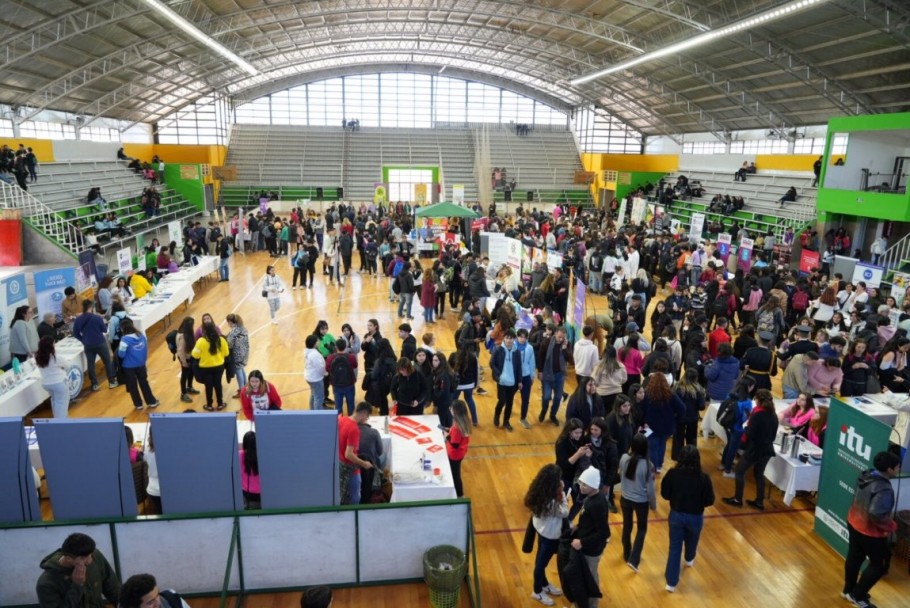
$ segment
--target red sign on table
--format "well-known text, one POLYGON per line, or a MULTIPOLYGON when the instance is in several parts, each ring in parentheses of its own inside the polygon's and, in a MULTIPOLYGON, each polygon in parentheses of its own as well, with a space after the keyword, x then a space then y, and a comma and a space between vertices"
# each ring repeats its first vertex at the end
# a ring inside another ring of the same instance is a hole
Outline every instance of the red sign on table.
POLYGON ((799 268, 800 272, 809 273, 813 270, 820 267, 819 258, 819 253, 816 251, 812 251, 804 249, 801 251, 799 268))

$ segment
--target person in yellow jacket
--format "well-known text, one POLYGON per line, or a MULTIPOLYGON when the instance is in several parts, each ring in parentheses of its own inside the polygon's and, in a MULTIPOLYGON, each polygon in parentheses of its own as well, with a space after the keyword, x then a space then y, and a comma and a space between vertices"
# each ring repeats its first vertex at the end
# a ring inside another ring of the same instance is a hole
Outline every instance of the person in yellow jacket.
POLYGON ((206 402, 204 409, 208 411, 213 411, 213 389, 217 402, 217 410, 223 410, 226 406, 223 397, 222 376, 225 365, 225 361, 229 354, 229 346, 224 337, 220 336, 213 322, 205 322, 202 327, 202 335, 196 342, 192 351, 191 356, 199 361, 200 378, 204 385, 206 402))
POLYGON ((149 294, 153 289, 153 287, 149 281, 140 270, 133 274, 130 280, 130 287, 135 298, 138 299, 142 298, 149 294))

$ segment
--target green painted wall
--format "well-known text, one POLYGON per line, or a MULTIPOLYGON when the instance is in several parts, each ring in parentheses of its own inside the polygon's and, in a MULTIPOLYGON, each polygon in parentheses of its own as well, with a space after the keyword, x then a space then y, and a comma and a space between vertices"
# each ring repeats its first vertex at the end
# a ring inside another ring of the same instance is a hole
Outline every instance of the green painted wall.
MULTIPOLYGON (((817 193, 817 207, 820 217, 826 217, 826 213, 832 213, 905 222, 910 221, 910 192, 903 194, 884 194, 876 192, 838 190, 821 187, 817 193)), ((834 118, 829 119, 826 145, 821 174, 821 182, 824 186, 826 173, 829 165, 830 151, 834 135, 840 133, 899 130, 904 129, 910 131, 910 113, 885 114, 834 118)))
POLYGON ((179 193, 190 203, 200 211, 204 210, 204 192, 201 165, 165 164, 165 182, 168 188, 172 189, 179 193), (198 179, 186 179, 181 176, 181 166, 192 166, 197 168, 198 174, 198 179))
POLYGON ((650 181, 656 187, 658 183, 666 174, 665 172, 631 172, 631 183, 627 185, 625 184, 617 184, 615 196, 620 201, 631 192, 650 181))

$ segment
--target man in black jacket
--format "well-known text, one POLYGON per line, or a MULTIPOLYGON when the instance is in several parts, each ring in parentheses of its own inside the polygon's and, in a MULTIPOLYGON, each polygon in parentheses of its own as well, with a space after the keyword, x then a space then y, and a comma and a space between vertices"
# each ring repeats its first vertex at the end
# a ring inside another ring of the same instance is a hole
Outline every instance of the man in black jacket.
POLYGON ((411 315, 411 311, 415 289, 414 279, 410 271, 411 265, 406 259, 401 270, 396 279, 399 291, 398 294, 399 299, 398 314, 399 319, 404 318, 406 310, 408 320, 413 320, 413 316, 411 315))
POLYGON ((406 358, 412 362, 416 354, 417 348, 416 338, 412 334, 412 328, 408 323, 404 323, 399 326, 399 336, 402 340, 401 353, 402 358, 406 358))
POLYGON ((415 368, 411 360, 401 357, 396 366, 396 375, 392 381, 391 388, 391 393, 393 404, 396 408, 397 415, 404 415, 411 416, 423 414, 423 409, 428 399, 430 384, 420 371, 415 368))
POLYGON ((605 547, 611 535, 608 523, 608 510, 605 494, 601 493, 601 475, 598 469, 592 466, 582 472, 578 479, 579 491, 585 498, 577 526, 572 533, 568 548, 563 545, 569 540, 564 537, 561 543, 558 561, 560 577, 567 599, 575 602, 576 606, 590 606, 589 598, 600 598, 598 567, 605 547))
POLYGON ((758 510, 764 510, 763 503, 765 485, 764 472, 766 465, 775 454, 774 443, 779 424, 770 390, 762 389, 755 392, 755 405, 750 416, 744 439, 745 451, 735 470, 735 497, 724 498, 723 503, 742 508, 746 471, 753 466, 756 483, 756 499, 747 501, 749 505, 758 510))

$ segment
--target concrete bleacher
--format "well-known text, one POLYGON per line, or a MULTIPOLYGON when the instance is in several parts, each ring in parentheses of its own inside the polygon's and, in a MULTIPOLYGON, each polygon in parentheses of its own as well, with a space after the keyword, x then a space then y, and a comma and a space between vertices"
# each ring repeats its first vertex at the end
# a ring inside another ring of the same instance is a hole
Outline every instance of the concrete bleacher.
POLYGON ((70 209, 80 206, 92 187, 100 187, 104 198, 109 201, 115 201, 138 195, 150 183, 140 175, 127 168, 125 162, 115 161, 66 161, 40 164, 38 170, 38 181, 29 185, 29 193, 54 210, 70 209))
POLYGON ((233 125, 228 153, 227 164, 237 167, 237 180, 231 184, 258 186, 262 184, 309 185, 335 189, 342 184, 344 130, 338 127, 308 127, 252 125, 233 125))
POLYGON ((815 216, 817 189, 811 185, 815 176, 810 172, 761 171, 746 176, 747 182, 734 181, 732 171, 707 168, 703 169, 688 168, 667 175, 666 180, 670 185, 674 185, 679 174, 686 175, 690 184, 700 182, 706 193, 699 199, 707 205, 714 195, 718 194, 743 197, 747 210, 806 222, 815 216), (798 196, 796 202, 786 202, 782 208, 778 201, 791 186, 796 188, 798 196))

